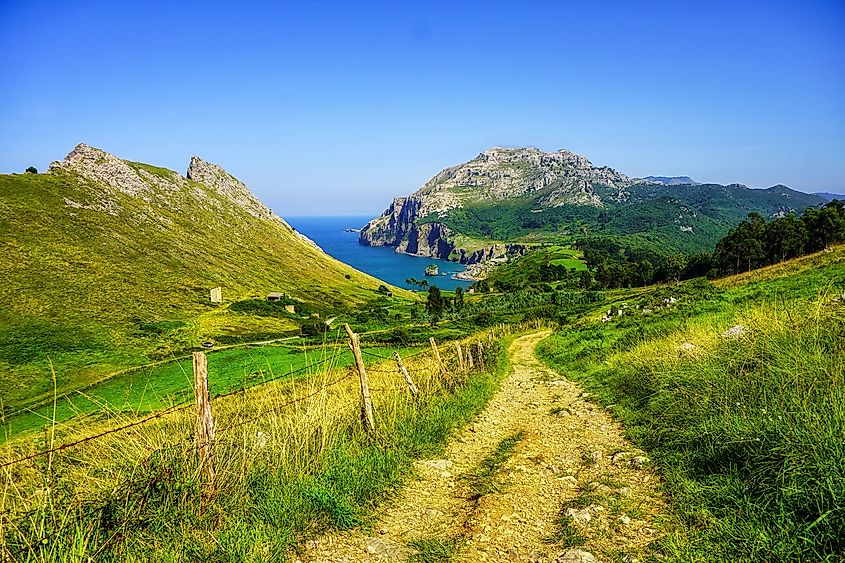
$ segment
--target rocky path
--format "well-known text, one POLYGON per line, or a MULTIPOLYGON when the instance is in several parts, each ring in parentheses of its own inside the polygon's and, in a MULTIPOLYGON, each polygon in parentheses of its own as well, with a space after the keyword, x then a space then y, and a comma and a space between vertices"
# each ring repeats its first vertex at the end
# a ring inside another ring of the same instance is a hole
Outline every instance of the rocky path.
POLYGON ((653 521, 663 507, 658 488, 658 479, 644 455, 624 440, 619 427, 602 408, 588 401, 578 387, 542 365, 534 354, 534 347, 548 333, 536 333, 516 339, 509 350, 513 370, 478 419, 450 440, 442 459, 417 461, 415 477, 379 515, 373 530, 337 533, 313 540, 290 560, 305 562, 447 561, 465 562, 488 561, 570 562, 612 561, 637 561, 643 548, 657 536, 653 521), (508 437, 513 447, 492 468, 482 486, 466 476, 478 475, 483 463, 508 437))

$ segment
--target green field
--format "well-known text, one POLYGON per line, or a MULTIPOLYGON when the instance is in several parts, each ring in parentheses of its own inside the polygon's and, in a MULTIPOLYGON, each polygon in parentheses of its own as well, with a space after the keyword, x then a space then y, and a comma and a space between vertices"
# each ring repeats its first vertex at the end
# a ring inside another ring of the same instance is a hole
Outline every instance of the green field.
MULTIPOLYGON (((134 416, 159 410, 171 405, 193 400, 193 383, 192 358, 187 358, 127 371, 94 385, 59 397, 54 406, 52 400, 33 407, 11 411, 3 419, 3 435, 0 440, 12 439, 52 424, 54 419, 64 431, 97 421, 104 421, 121 415, 134 416)), ((327 366, 344 367, 354 363, 351 351, 345 346, 331 348, 319 347, 308 349, 282 345, 268 345, 226 349, 208 354, 210 392, 213 396, 286 376, 301 377, 325 370, 327 366)), ((365 348, 370 359, 374 356, 390 358, 394 349, 378 347, 365 348)))
POLYGON ((577 250, 559 246, 554 246, 549 249, 553 256, 561 256, 557 258, 551 258, 548 263, 550 265, 562 266, 569 270, 574 269, 578 271, 585 270, 587 269, 587 265, 583 260, 583 253, 577 250))
POLYGON ((559 285, 577 287, 578 273, 587 270, 587 266, 580 251, 563 245, 539 245, 529 247, 528 253, 509 262, 498 266, 490 272, 487 278, 487 283, 493 287, 503 291, 533 287, 542 285, 555 287, 559 285))

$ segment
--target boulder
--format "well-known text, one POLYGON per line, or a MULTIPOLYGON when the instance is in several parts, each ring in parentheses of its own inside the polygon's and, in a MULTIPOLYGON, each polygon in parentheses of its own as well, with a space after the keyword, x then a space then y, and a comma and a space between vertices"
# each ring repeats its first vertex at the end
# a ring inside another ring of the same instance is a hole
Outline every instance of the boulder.
POLYGON ((738 338, 744 335, 748 331, 744 325, 738 324, 721 333, 722 338, 738 338))
POLYGON ((598 559, 591 553, 580 549, 569 549, 558 557, 555 561, 555 563, 598 563, 598 559))

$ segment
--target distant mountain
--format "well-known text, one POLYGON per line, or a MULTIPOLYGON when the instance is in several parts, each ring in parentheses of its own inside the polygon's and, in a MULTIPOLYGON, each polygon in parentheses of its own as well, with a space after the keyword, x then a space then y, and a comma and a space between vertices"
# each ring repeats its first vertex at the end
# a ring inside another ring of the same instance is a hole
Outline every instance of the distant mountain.
POLYGON ((299 330, 300 317, 258 316, 228 308, 233 302, 254 297, 262 299, 271 291, 282 292, 320 312, 373 298, 381 282, 331 258, 260 202, 244 184, 216 165, 193 156, 186 176, 166 169, 122 159, 87 145, 78 145, 62 162, 54 162, 47 173, 0 175, 0 341, 1 398, 6 405, 46 391, 50 380, 50 359, 56 368, 59 388, 70 388, 108 371, 147 362, 198 346, 205 340, 264 339, 299 330), (222 287, 222 305, 210 303, 210 288, 222 287))
POLYGON ((688 176, 676 176, 672 177, 662 176, 646 176, 644 180, 661 183, 667 185, 697 185, 698 183, 688 176))
POLYGON ((831 201, 835 199, 842 201, 845 201, 845 195, 841 194, 825 192, 817 192, 812 195, 820 197, 827 201, 831 201))
POLYGON ((587 158, 565 150, 549 153, 533 148, 490 148, 471 161, 442 170, 410 196, 396 198, 381 216, 372 220, 360 232, 359 243, 366 245, 396 247, 397 252, 445 258, 470 263, 523 252, 525 244, 540 242, 572 242, 583 236, 602 235, 632 237, 662 252, 691 252, 711 248, 727 231, 753 211, 769 217, 800 210, 825 202, 820 197, 777 186, 764 190, 751 189, 738 184, 665 183, 679 178, 633 179, 609 167, 593 165, 587 158))

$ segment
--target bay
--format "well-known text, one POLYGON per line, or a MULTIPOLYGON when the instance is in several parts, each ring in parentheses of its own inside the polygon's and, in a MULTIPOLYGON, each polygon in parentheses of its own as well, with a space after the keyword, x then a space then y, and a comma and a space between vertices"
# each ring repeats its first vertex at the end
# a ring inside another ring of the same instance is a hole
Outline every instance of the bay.
POLYGON ((359 229, 370 220, 371 216, 302 216, 284 218, 290 225, 320 246, 326 253, 351 266, 386 282, 401 287, 407 287, 404 281, 408 278, 425 279, 442 289, 452 290, 459 286, 466 289, 471 282, 451 279, 452 275, 465 269, 461 264, 433 258, 412 256, 395 252, 394 247, 371 247, 358 244, 358 233, 344 231, 350 228, 359 229), (445 272, 447 276, 427 277, 423 274, 428 264, 436 264, 441 274, 445 272))

